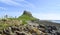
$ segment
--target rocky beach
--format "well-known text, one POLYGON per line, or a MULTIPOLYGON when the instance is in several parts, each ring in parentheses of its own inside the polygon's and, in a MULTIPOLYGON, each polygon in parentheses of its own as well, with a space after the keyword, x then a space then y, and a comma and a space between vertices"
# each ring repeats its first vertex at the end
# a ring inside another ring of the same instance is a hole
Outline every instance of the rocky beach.
POLYGON ((2 19, 0 19, 0 35, 60 35, 60 24, 58 23, 53 22, 46 20, 41 20, 34 17, 33 17, 31 13, 27 11, 24 11, 22 15, 17 18, 8 18, 6 15, 6 18, 2 19))

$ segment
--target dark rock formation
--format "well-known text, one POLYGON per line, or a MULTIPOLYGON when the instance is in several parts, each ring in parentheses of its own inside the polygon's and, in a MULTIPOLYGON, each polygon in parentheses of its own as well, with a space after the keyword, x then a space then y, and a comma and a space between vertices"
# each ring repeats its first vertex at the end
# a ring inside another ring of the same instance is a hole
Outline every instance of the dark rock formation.
POLYGON ((23 15, 27 15, 31 17, 32 17, 32 16, 31 12, 25 10, 23 13, 23 15))
POLYGON ((11 35, 9 30, 5 29, 3 30, 3 34, 10 35, 11 35))
POLYGON ((16 30, 16 34, 19 35, 25 35, 25 33, 21 32, 23 33, 21 33, 17 31, 16 30))
POLYGON ((18 27, 12 26, 11 28, 13 32, 13 30, 16 31, 14 30, 20 31, 18 27))
POLYGON ((60 32, 56 32, 57 35, 60 35, 60 32))

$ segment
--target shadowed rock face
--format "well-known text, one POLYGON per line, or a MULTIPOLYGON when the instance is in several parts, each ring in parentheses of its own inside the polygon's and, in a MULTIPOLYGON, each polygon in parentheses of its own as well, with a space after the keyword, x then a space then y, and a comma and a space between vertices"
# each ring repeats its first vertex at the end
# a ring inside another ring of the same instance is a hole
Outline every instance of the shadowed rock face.
POLYGON ((27 15, 31 17, 32 17, 32 16, 31 12, 25 10, 23 13, 23 15, 27 15))

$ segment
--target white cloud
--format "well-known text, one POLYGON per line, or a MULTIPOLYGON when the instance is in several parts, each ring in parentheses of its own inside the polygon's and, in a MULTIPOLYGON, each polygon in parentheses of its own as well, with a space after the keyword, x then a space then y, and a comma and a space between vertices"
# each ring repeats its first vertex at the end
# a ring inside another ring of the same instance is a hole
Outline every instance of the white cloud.
POLYGON ((17 1, 22 2, 26 0, 15 0, 13 1, 17 1))
POLYGON ((0 2, 10 5, 16 6, 20 6, 20 4, 11 0, 0 0, 0 2))
POLYGON ((27 1, 23 1, 27 4, 25 6, 33 8, 35 8, 35 5, 27 1))
POLYGON ((27 7, 31 7, 31 8, 35 7, 33 4, 28 2, 29 1, 23 0, 0 0, 0 2, 10 5, 15 6, 27 7), (25 4, 22 4, 23 2, 25 4), (18 3, 19 1, 20 3, 18 3), (17 2, 16 3, 16 1, 17 1, 17 2), (22 3, 21 3, 21 2, 22 2, 22 3))
POLYGON ((6 12, 8 9, 9 8, 1 7, 0 8, 0 19, 5 13, 6 15, 6 12))
POLYGON ((8 8, 0 7, 0 10, 6 11, 7 9, 8 8))
POLYGON ((34 14, 34 16, 42 20, 60 20, 60 15, 59 17, 60 14, 58 13, 46 13, 48 14, 40 13, 36 13, 38 14, 34 14))

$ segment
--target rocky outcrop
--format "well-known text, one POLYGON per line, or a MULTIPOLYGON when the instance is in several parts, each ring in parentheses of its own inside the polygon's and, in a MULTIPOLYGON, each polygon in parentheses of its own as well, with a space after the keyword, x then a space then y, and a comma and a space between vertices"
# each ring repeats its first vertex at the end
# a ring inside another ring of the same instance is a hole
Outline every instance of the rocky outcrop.
POLYGON ((32 16, 31 12, 25 10, 22 15, 27 15, 31 17, 32 17, 32 16))
MULTIPOLYGON (((29 22, 26 23, 28 24, 22 25, 22 22, 20 25, 18 22, 18 25, 12 25, 6 28, 5 28, 2 30, 0 32, 1 35, 60 35, 60 31, 59 33, 58 30, 56 26, 54 26, 48 25, 48 26, 43 24, 39 24, 31 21, 29 22)), ((16 20, 15 22, 17 22, 16 20)), ((19 22, 20 22, 20 21, 19 20, 19 22)))
POLYGON ((37 26, 26 24, 27 25, 23 25, 15 26, 17 25, 13 26, 9 26, 9 27, 2 30, 2 32, 0 32, 0 34, 7 35, 41 35, 39 34, 45 35, 46 33, 40 30, 39 29, 37 26))

